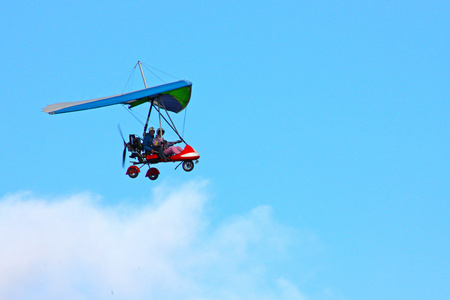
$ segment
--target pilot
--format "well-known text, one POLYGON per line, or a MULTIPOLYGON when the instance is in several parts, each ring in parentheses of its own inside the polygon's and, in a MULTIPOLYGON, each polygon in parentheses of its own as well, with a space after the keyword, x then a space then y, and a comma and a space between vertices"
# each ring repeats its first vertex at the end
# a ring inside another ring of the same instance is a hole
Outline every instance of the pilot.
POLYGON ((143 141, 143 145, 144 149, 148 152, 152 152, 153 151, 152 144, 154 137, 155 131, 154 127, 150 127, 149 130, 150 131, 146 134, 145 135, 143 141))

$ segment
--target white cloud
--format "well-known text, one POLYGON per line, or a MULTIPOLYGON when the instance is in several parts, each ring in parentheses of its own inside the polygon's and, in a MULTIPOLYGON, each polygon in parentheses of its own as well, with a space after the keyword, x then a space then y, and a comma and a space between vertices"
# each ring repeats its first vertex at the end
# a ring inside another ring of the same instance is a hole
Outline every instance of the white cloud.
POLYGON ((204 182, 191 182, 174 190, 163 187, 156 188, 148 204, 138 209, 129 204, 106 206, 100 204, 99 197, 89 194, 81 194, 59 199, 44 199, 29 193, 11 194, 0 199, 0 299, 307 299, 294 284, 283 277, 275 278, 270 274, 270 263, 289 251, 289 244, 297 238, 293 230, 282 226, 273 219, 270 206, 258 206, 246 215, 231 218, 213 229, 204 210, 207 199, 204 182))

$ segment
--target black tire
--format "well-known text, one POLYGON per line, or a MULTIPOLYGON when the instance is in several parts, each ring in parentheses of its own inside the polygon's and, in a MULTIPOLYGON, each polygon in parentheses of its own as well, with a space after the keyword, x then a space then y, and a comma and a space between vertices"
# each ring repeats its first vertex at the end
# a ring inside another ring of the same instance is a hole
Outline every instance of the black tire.
POLYGON ((193 161, 184 161, 182 166, 185 171, 188 172, 192 171, 194 167, 194 165, 193 161))
POLYGON ((129 175, 130 178, 136 178, 139 174, 140 173, 134 170, 131 170, 128 175, 129 175))
POLYGON ((158 178, 159 174, 151 174, 147 177, 151 180, 156 180, 158 178))

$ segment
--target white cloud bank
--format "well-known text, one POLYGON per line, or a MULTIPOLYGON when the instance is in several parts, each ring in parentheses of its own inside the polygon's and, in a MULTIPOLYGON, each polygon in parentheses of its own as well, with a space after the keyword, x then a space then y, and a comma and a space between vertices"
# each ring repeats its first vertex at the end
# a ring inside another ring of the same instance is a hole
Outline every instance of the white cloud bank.
POLYGON ((176 189, 156 188, 149 204, 137 209, 131 204, 111 206, 100 205, 98 197, 88 194, 81 194, 59 199, 43 199, 27 193, 5 195, 0 201, 0 299, 307 299, 291 280, 271 274, 270 264, 289 252, 289 245, 295 237, 294 231, 279 224, 273 219, 269 206, 259 206, 246 215, 234 217, 213 228, 208 222, 205 206, 207 199, 204 182, 191 182, 176 189))

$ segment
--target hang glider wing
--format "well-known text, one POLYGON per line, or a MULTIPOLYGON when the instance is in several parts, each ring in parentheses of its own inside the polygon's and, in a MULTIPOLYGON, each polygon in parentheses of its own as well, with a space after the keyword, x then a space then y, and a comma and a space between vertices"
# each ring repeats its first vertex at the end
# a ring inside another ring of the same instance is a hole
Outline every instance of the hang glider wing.
POLYGON ((177 113, 183 110, 188 105, 191 95, 192 83, 186 80, 181 80, 174 82, 165 84, 136 91, 124 94, 82 101, 70 102, 66 102, 49 105, 42 110, 45 112, 51 114, 55 114, 72 112, 97 108, 118 104, 128 104, 130 108, 131 108, 152 100, 154 104, 169 111, 177 113))

